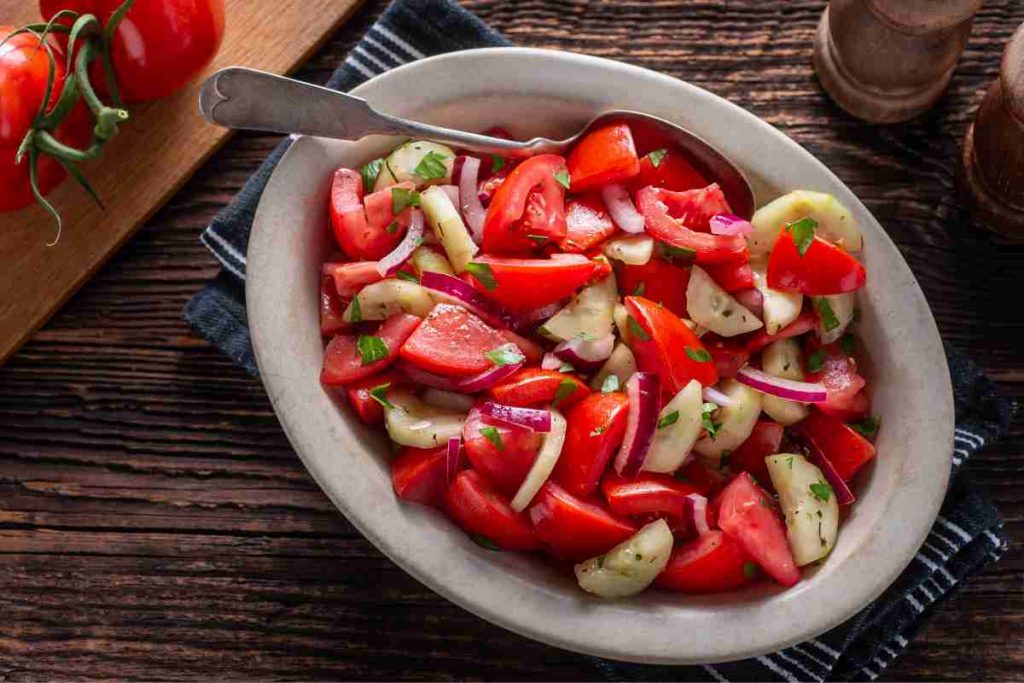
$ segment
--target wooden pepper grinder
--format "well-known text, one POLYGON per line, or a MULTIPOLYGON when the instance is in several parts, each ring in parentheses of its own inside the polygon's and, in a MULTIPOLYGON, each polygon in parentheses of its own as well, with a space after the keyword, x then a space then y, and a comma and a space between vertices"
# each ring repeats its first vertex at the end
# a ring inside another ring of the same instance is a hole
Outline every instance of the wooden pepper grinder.
POLYGON ((986 226, 996 231, 1018 239, 1024 239, 1024 23, 1014 34, 1003 55, 1000 73, 988 90, 965 137, 962 160, 962 179, 972 197, 976 214, 986 226))
POLYGON ((854 116, 875 123, 894 123, 910 119, 931 107, 944 91, 970 33, 974 15, 981 5, 981 0, 831 0, 820 21, 814 44, 814 65, 823 87, 842 108, 854 116))

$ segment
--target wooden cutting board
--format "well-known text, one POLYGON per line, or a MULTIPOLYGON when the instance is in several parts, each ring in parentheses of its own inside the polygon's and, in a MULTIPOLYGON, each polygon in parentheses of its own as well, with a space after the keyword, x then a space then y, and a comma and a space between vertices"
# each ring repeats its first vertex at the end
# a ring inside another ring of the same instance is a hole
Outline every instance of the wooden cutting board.
MULTIPOLYGON (((104 261, 144 223, 228 137, 229 131, 207 124, 197 112, 197 92, 206 74, 225 66, 237 64, 284 74, 295 68, 355 10, 362 0, 226 0, 226 30, 223 45, 207 71, 180 91, 164 99, 131 106, 131 119, 106 149, 102 158, 83 167, 107 207, 101 211, 74 182, 66 181, 48 197, 64 216, 64 230, 57 246, 47 247, 55 232, 51 217, 35 206, 16 213, 0 215, 0 364, 37 330, 104 261)), ((0 23, 15 25, 38 20, 36 0, 0 0, 0 23)))

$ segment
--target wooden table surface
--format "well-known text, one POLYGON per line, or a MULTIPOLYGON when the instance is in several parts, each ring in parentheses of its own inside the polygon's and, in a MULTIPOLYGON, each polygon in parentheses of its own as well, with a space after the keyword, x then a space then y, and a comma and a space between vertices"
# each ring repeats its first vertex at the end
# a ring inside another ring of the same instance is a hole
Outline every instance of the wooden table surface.
MULTIPOLYGON (((239 134, 0 371, 0 670, 4 679, 75 678, 466 678, 505 679, 594 677, 583 658, 514 636, 451 605, 396 568, 334 510, 303 469, 282 433, 260 386, 195 335, 179 318, 184 304, 218 268, 196 237, 217 210, 228 201, 276 142, 273 136, 239 134)), ((879 129, 844 116, 822 93, 810 68, 811 41, 822 1, 472 0, 465 3, 517 44, 575 50, 635 63, 692 81, 753 111, 809 149, 851 186, 889 231, 919 277, 945 338, 971 353, 1011 396, 1024 397, 1024 308, 1017 299, 1024 281, 1024 249, 971 228, 954 195, 958 144, 982 92, 996 72, 1002 46, 1024 17, 1021 0, 986 0, 949 90, 934 110, 908 124, 879 129)), ((942 608, 887 677, 895 679, 1021 679, 1024 667, 1024 418, 1018 417, 1009 438, 979 454, 966 469, 1000 506, 1013 542, 1009 554, 942 608)), ((305 74, 323 80, 384 5, 370 1, 308 67, 305 74)))

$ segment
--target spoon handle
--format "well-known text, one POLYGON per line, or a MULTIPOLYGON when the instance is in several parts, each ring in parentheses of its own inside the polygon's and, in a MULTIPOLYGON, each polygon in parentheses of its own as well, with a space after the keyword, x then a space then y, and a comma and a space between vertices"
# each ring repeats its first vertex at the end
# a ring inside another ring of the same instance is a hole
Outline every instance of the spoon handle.
POLYGON ((540 141, 525 143, 459 131, 402 119, 378 112, 364 99, 333 90, 261 71, 240 67, 229 67, 216 72, 203 83, 199 99, 199 110, 208 121, 228 128, 257 130, 288 134, 300 134, 348 140, 356 140, 371 134, 393 135, 434 141, 484 153, 491 153, 512 157, 525 157, 536 151, 540 141))

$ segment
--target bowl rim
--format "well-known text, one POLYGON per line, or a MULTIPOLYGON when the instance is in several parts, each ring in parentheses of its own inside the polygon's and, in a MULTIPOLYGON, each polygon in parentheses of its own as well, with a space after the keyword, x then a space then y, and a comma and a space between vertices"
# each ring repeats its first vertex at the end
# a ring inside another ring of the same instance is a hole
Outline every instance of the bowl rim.
MULTIPOLYGON (((760 655, 812 639, 848 619, 878 597, 911 562, 937 518, 946 489, 952 455, 953 433, 952 385, 947 370, 937 382, 945 400, 933 410, 941 417, 942 433, 921 436, 941 446, 930 465, 943 464, 940 475, 912 482, 924 499, 917 501, 912 517, 915 525, 902 529, 897 550, 882 544, 884 561, 872 567, 875 579, 868 585, 861 579, 859 589, 841 593, 829 609, 818 609, 807 618, 790 622, 783 628, 763 628, 746 633, 733 644, 710 652, 668 651, 662 646, 645 647, 641 632, 665 623, 665 615, 657 612, 650 621, 633 630, 623 629, 623 639, 599 643, 589 634, 559 628, 557 618, 545 622, 543 615, 508 609, 509 601, 523 596, 522 582, 507 574, 502 577, 509 585, 508 589, 488 578, 474 587, 459 586, 427 569, 423 561, 389 538, 389 530, 379 527, 367 512, 351 505, 326 483, 326 474, 313 456, 303 450, 304 441, 280 404, 282 378, 273 372, 275 358, 261 352, 266 334, 260 313, 261 298, 253 294, 264 286, 259 269, 247 270, 246 299, 254 351, 265 387, 284 431, 305 466, 334 504, 364 536, 401 568, 434 591, 472 613, 518 634, 572 651, 626 661, 663 664, 695 664, 725 662, 760 655)), ((453 66, 499 55, 502 60, 562 61, 583 69, 603 69, 656 86, 714 100, 743 117, 762 134, 775 137, 809 159, 823 176, 847 190, 871 225, 871 238, 897 254, 900 266, 909 275, 908 290, 901 294, 924 308, 927 329, 920 331, 935 362, 947 369, 938 330, 922 290, 892 240, 851 190, 814 156, 776 128, 737 105, 688 82, 638 66, 589 55, 544 49, 503 47, 475 49, 437 55, 408 63, 370 78, 349 92, 371 99, 374 92, 410 72, 453 66)), ((254 219, 250 246, 268 242, 273 226, 264 220, 281 176, 306 145, 317 141, 299 136, 284 154, 267 183, 254 219)), ((823 599, 821 584, 804 588, 794 599, 823 599)), ((839 565, 831 581, 856 577, 848 561, 839 565)), ((628 617, 621 616, 621 607, 631 608, 628 603, 603 603, 620 609, 619 617, 648 621, 633 610, 628 617)), ((865 544, 881 545, 877 538, 884 529, 877 529, 865 544)), ((891 506, 894 496, 890 496, 885 505, 891 506)))

